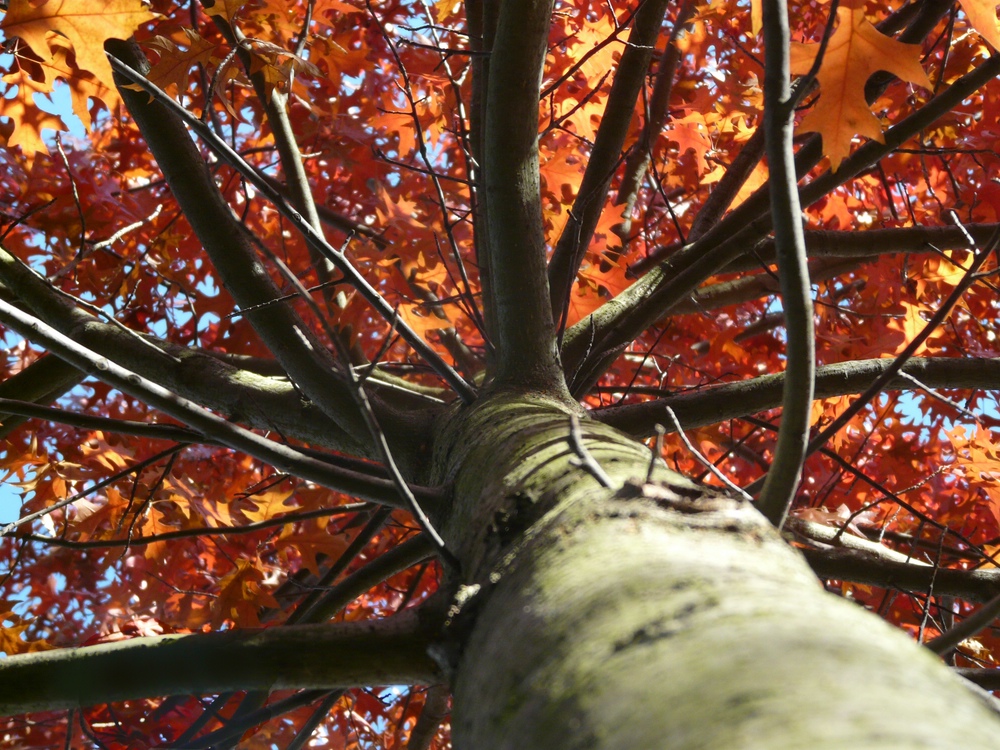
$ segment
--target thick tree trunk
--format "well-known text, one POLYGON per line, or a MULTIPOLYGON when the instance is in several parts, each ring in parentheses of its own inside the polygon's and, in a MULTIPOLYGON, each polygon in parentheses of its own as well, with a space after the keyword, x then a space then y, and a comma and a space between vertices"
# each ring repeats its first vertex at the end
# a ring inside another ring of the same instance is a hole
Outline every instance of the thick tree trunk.
POLYGON ((660 465, 647 484, 648 450, 604 425, 588 421, 581 424, 582 442, 612 482, 604 488, 570 444, 572 406, 510 396, 487 399, 451 421, 438 453, 438 471, 456 480, 455 512, 443 522, 446 537, 462 560, 466 583, 453 627, 460 643, 454 655, 454 747, 493 749, 622 748, 996 748, 1000 725, 994 713, 930 654, 871 614, 824 592, 801 557, 749 505, 705 492, 660 465))

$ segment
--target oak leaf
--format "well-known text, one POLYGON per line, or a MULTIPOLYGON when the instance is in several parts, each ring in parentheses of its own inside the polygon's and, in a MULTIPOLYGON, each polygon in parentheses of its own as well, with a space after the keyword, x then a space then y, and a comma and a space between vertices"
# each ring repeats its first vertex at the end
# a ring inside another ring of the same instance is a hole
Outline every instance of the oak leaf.
POLYGON ((1000 29, 998 29, 997 12, 997 3, 993 0, 961 0, 962 7, 972 27, 996 50, 1000 51, 1000 29))
POLYGON ((143 7, 141 0, 112 0, 99 4, 83 0, 54 0, 33 4, 28 0, 11 0, 7 14, 0 26, 8 35, 20 37, 42 60, 49 61, 54 57, 47 42, 48 32, 55 31, 67 38, 73 46, 79 68, 90 73, 107 86, 114 88, 112 69, 104 51, 104 42, 109 39, 129 39, 140 25, 154 19, 155 15, 143 7))
POLYGON ((17 70, 2 77, 3 82, 17 86, 16 94, 12 98, 4 99, 1 113, 3 117, 10 118, 9 132, 0 131, 0 135, 9 149, 19 145, 29 167, 37 152, 49 153, 41 134, 42 129, 65 130, 65 125, 60 118, 44 111, 34 104, 34 93, 49 94, 52 90, 52 83, 43 72, 36 72, 38 66, 26 65, 23 59, 17 70), (36 71, 29 70, 34 67, 36 71))
POLYGON ((247 2, 247 0, 215 0, 214 4, 204 6, 205 12, 210 16, 221 16, 227 21, 231 23, 236 15, 247 2))
POLYGON ((213 622, 217 627, 228 621, 244 627, 253 627, 259 625, 258 611, 262 607, 277 607, 278 603, 264 586, 264 572, 259 566, 257 561, 241 559, 234 570, 222 578, 219 583, 220 589, 218 598, 213 601, 213 622))
POLYGON ((188 74, 192 66, 198 63, 206 65, 212 60, 216 45, 204 39, 193 30, 184 28, 183 32, 187 38, 188 50, 182 50, 172 40, 159 35, 145 43, 157 50, 160 56, 158 61, 147 74, 147 78, 166 92, 178 94, 188 89, 188 74))
POLYGON ((23 622, 21 617, 12 612, 0 613, 0 651, 8 656, 49 650, 55 648, 44 640, 28 641, 22 638, 23 631, 27 630, 28 624, 23 622), (4 626, 4 622, 11 622, 11 626, 4 626))
MULTIPOLYGON (((818 132, 822 137, 823 146, 834 172, 849 154, 852 140, 857 133, 882 143, 883 139, 881 124, 872 112, 865 98, 865 85, 869 77, 877 71, 885 70, 904 80, 930 89, 932 85, 920 64, 921 45, 899 42, 881 33, 866 19, 863 7, 841 7, 837 11, 839 25, 831 37, 817 75, 820 97, 799 125, 799 132, 818 132)), ((791 43, 791 73, 803 76, 809 72, 820 47, 818 43, 791 43)))

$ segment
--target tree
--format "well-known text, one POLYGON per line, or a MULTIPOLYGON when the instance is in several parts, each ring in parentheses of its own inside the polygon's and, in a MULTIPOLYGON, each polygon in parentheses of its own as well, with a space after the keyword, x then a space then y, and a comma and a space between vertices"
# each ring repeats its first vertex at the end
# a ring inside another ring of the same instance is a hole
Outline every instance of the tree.
POLYGON ((984 0, 840 3, 482 0, 462 2, 217 0, 212 4, 8 0, 5 9, 0 317, 7 349, 0 392, 6 483, 21 492, 21 517, 3 528, 0 689, 5 744, 20 747, 458 747, 462 748, 995 747, 998 647, 1000 502, 996 354, 1000 191, 996 188, 1000 47, 995 5, 984 0), (87 131, 61 138, 69 114, 44 102, 63 95, 87 131))

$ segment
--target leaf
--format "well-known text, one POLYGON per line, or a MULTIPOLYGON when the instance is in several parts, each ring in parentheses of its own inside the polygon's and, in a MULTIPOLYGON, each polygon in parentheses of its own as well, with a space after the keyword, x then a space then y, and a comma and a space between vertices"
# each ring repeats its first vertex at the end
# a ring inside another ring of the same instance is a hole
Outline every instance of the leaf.
POLYGON ((993 0, 961 0, 961 5, 971 25, 995 50, 1000 51, 1000 30, 998 30, 997 5, 993 0))
POLYGON ((112 69, 102 46, 107 39, 129 39, 139 26, 156 17, 142 5, 141 0, 113 0, 100 4, 84 0, 50 0, 34 5, 28 0, 11 0, 7 14, 0 26, 8 35, 20 37, 42 60, 51 61, 53 56, 46 41, 48 32, 55 31, 66 37, 72 45, 75 52, 77 65, 83 70, 93 74, 97 79, 109 87, 114 88, 112 69))
POLYGON ((279 606, 273 596, 263 587, 264 573, 255 561, 242 559, 237 562, 237 568, 220 580, 220 590, 218 598, 213 601, 213 622, 217 627, 228 621, 243 627, 253 627, 259 625, 258 610, 265 606, 279 606))
POLYGON ((49 650, 56 648, 44 640, 28 641, 22 638, 24 631, 28 628, 28 624, 23 622, 21 617, 9 611, 0 615, 0 651, 8 656, 49 650), (12 622, 10 626, 3 625, 6 622, 12 622))
POLYGON ((165 91, 176 95, 188 89, 188 76, 192 66, 198 63, 207 65, 211 60, 217 45, 205 40, 192 29, 182 29, 187 37, 188 49, 183 51, 171 40, 162 36, 156 36, 145 44, 158 50, 160 54, 159 60, 148 73, 147 78, 165 91))
POLYGON ((210 6, 207 2, 203 5, 205 12, 210 16, 219 16, 231 23, 239 11, 247 2, 247 0, 216 0, 210 6))
MULTIPOLYGON (((901 79, 930 89, 932 85, 920 64, 921 45, 904 44, 882 34, 866 19, 863 7, 846 7, 843 3, 836 12, 840 23, 831 37, 818 73, 819 98, 798 127, 799 132, 819 132, 822 137, 824 151, 829 157, 834 172, 849 154, 852 140, 857 133, 882 143, 882 128, 865 99, 864 87, 869 77, 880 69, 891 72, 901 79)), ((800 76, 808 73, 819 50, 819 43, 791 43, 791 72, 800 76)))
POLYGON ((17 91, 13 98, 3 99, 0 115, 11 119, 10 132, 3 135, 6 146, 12 148, 19 146, 29 166, 37 153, 49 153, 41 133, 42 129, 65 130, 65 125, 60 118, 44 111, 34 104, 34 93, 46 94, 52 92, 52 84, 41 70, 23 57, 18 57, 18 70, 3 76, 2 81, 17 86, 17 91), (35 77, 29 68, 35 67, 35 77))
POLYGON ((269 520, 283 514, 297 510, 298 506, 293 502, 289 503, 294 493, 294 486, 286 489, 273 489, 256 494, 247 499, 256 506, 253 510, 242 508, 243 514, 253 523, 269 520))
POLYGON ((53 32, 48 35, 48 42, 53 55, 51 61, 41 63, 41 67, 51 70, 54 75, 66 82, 70 89, 73 112, 88 130, 91 125, 91 117, 88 100, 97 99, 104 103, 109 110, 113 110, 120 99, 117 89, 107 85, 89 73, 80 69, 72 58, 73 50, 67 39, 53 32))

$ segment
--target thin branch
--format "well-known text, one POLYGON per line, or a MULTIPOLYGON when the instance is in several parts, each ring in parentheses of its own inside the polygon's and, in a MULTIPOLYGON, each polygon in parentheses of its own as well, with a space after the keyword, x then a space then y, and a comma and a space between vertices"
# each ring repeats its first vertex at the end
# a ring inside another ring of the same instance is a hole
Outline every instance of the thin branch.
MULTIPOLYGON (((802 552, 813 571, 820 578, 847 581, 906 591, 927 591, 933 577, 935 590, 940 595, 949 595, 972 601, 987 602, 1000 593, 1000 572, 996 568, 971 570, 937 568, 935 574, 935 566, 912 560, 907 561, 894 559, 873 552, 846 548, 828 549, 806 549, 802 552)), ((891 553, 895 551, 883 548, 891 553)))
POLYGON ((976 250, 971 263, 960 281, 919 332, 876 380, 868 387, 864 393, 808 443, 808 454, 813 453, 843 427, 875 397, 904 367, 906 363, 943 322, 953 307, 977 279, 979 269, 985 261, 1000 245, 1000 227, 985 246, 976 250))
MULTIPOLYGON (((232 717, 225 722, 221 728, 195 739, 190 739, 183 743, 171 743, 170 750, 206 750, 210 748, 217 750, 225 744, 238 741, 243 734, 260 724, 266 723, 278 717, 324 698, 322 705, 326 705, 331 698, 329 691, 317 689, 303 691, 261 707, 232 717)), ((344 691, 333 691, 334 703, 342 696, 344 691)))
POLYGON ((322 723, 343 696, 343 691, 335 691, 330 693, 317 707, 299 730, 291 743, 287 746, 286 750, 303 750, 315 731, 322 723))
MULTIPOLYGON (((728 488, 748 501, 752 502, 753 498, 736 485, 696 448, 687 437, 676 415, 669 406, 664 408, 673 426, 676 433, 689 451, 701 463, 728 488)), ((658 441, 662 441, 663 427, 658 425, 657 434, 658 441)))
MULTIPOLYGON (((71 365, 52 355, 46 355, 36 360, 16 374, 0 382, 0 397, 19 403, 46 403, 56 400, 81 382, 86 376, 71 365)), ((7 437, 11 432, 27 420, 25 415, 10 411, 0 411, 0 439, 7 437)))
POLYGON ((766 147, 770 172, 769 184, 787 341, 782 418, 772 465, 766 476, 758 507, 773 525, 780 529, 794 500, 806 455, 814 384, 815 356, 812 303, 795 170, 793 145, 794 111, 790 82, 789 31, 786 0, 762 0, 765 49, 765 78, 764 82, 766 147))
POLYGON ((579 418, 574 413, 570 416, 569 431, 569 444, 577 458, 571 460, 577 466, 582 468, 594 477, 602 487, 609 488, 613 486, 612 480, 592 455, 587 449, 582 439, 579 418))
MULTIPOLYGON (((102 480, 96 482, 85 489, 56 502, 38 511, 28 514, 0 527, 0 537, 10 536, 13 530, 36 519, 50 514, 66 506, 74 503, 103 488, 108 486, 128 475, 142 471, 146 467, 156 464, 162 459, 171 457, 184 448, 185 444, 173 446, 150 457, 123 469, 102 480)), ((125 546, 128 546, 128 540, 125 540, 125 546)))
POLYGON ((398 506, 400 502, 393 482, 334 467, 304 454, 294 448, 277 443, 227 421, 196 404, 92 352, 39 320, 0 299, 0 322, 70 362, 82 371, 94 374, 103 381, 185 423, 207 437, 266 462, 281 470, 318 483, 324 486, 374 502, 398 506))
POLYGON ((439 727, 449 713, 449 704, 450 692, 446 685, 432 685, 427 690, 424 705, 406 744, 405 750, 429 750, 439 727))
MULTIPOLYGON (((345 505, 299 512, 291 512, 278 517, 241 526, 189 528, 142 537, 134 537, 130 539, 108 539, 68 540, 61 537, 50 537, 33 534, 11 534, 0 532, 1 535, 67 549, 95 549, 125 547, 136 547, 183 538, 193 538, 219 536, 233 536, 253 533, 260 530, 304 521, 315 518, 323 518, 360 512, 371 509, 371 503, 352 503, 345 505)), ((141 467, 133 467, 133 471, 141 467)))
MULTIPOLYGON (((563 348, 563 357, 569 372, 576 372, 572 389, 574 393, 583 393, 625 346, 654 322, 659 320, 709 276, 719 271, 763 238, 772 228, 771 217, 766 208, 767 194, 759 192, 731 212, 702 237, 671 256, 666 263, 655 269, 567 331, 563 348)), ((918 134, 1000 73, 1000 54, 988 59, 919 109, 885 132, 884 143, 870 141, 859 148, 841 164, 836 173, 828 171, 799 190, 801 206, 811 205, 838 186, 851 180, 910 138, 918 134)))
MULTIPOLYGON (((650 95, 644 124, 636 142, 629 151, 620 185, 614 203, 623 206, 621 212, 622 222, 616 230, 622 242, 622 254, 626 254, 629 235, 632 230, 632 216, 640 191, 653 159, 654 148, 669 115, 669 107, 674 81, 683 56, 678 44, 681 34, 687 29, 695 7, 694 0, 684 0, 677 14, 665 51, 660 57, 654 85, 650 95)), ((608 257, 615 259, 613 251, 608 257)))
POLYGON ((295 624, 316 623, 321 621, 314 613, 320 602, 328 592, 319 590, 333 584, 382 528, 389 517, 391 508, 383 507, 373 511, 364 526, 340 555, 328 568, 316 584, 316 589, 302 600, 286 620, 286 624, 295 624))
MULTIPOLYGON (((204 123, 199 120, 154 85, 155 91, 137 91, 125 85, 147 80, 121 59, 148 70, 148 61, 134 43, 110 40, 107 47, 115 53, 107 56, 116 72, 120 93, 156 160, 177 202, 211 260, 227 289, 241 307, 251 307, 282 296, 249 238, 250 232, 236 216, 222 194, 184 124, 196 123, 202 137, 223 145, 229 155, 251 171, 255 171, 204 123)), ((297 386, 332 420, 359 442, 366 443, 367 436, 364 423, 329 351, 307 326, 289 302, 247 314, 248 320, 297 386)), ((316 237, 315 233, 273 188, 265 184, 269 195, 277 195, 282 204, 316 237)))
MULTIPOLYGON (((330 246, 266 179, 261 175, 224 141, 213 133, 209 128, 141 74, 114 56, 109 55, 112 67, 129 82, 137 84, 163 108, 179 118, 205 142, 219 158, 231 166, 260 191, 302 234, 308 245, 330 260, 370 305, 387 321, 392 320, 394 308, 361 274, 343 253, 330 246)), ((401 321, 398 325, 399 333, 431 367, 454 388, 457 393, 467 404, 476 398, 474 388, 448 365, 418 333, 401 321)), ((251 304, 280 296, 276 292, 265 299, 254 300, 251 304)))
POLYGON ((622 156, 622 149, 632 121, 638 97, 646 77, 668 4, 667 0, 644 0, 636 13, 629 39, 621 56, 577 195, 549 263, 548 273, 553 319, 559 321, 559 330, 564 328, 572 287, 605 205, 612 178, 622 156))
POLYGON ((324 622, 330 620, 345 607, 366 592, 393 576, 423 561, 435 557, 436 545, 424 534, 419 534, 387 551, 349 575, 320 597, 300 622, 324 622))
POLYGON ((976 612, 966 616, 960 623, 933 639, 924 643, 925 647, 934 653, 943 656, 956 648, 965 640, 974 637, 982 631, 990 627, 1000 614, 1000 593, 992 599, 982 605, 976 612))

